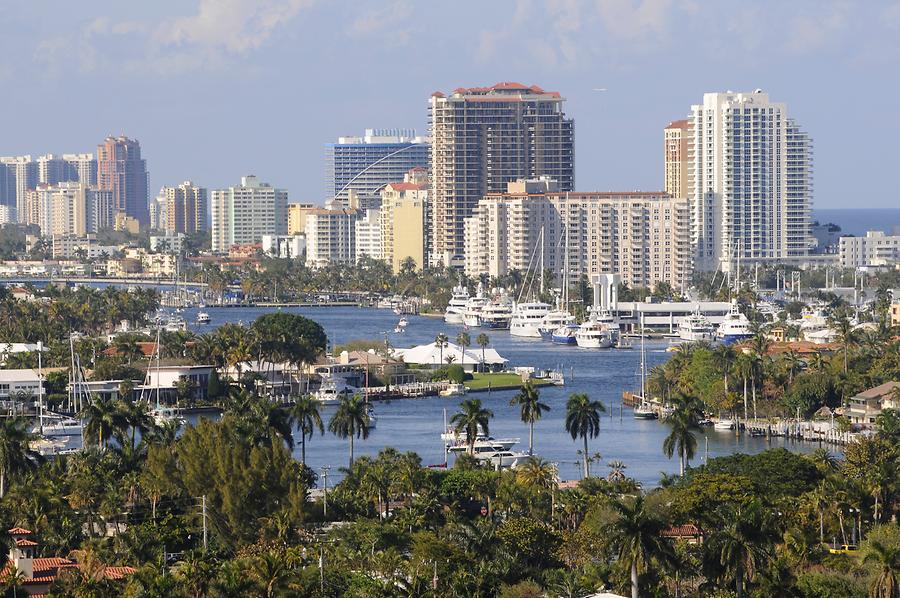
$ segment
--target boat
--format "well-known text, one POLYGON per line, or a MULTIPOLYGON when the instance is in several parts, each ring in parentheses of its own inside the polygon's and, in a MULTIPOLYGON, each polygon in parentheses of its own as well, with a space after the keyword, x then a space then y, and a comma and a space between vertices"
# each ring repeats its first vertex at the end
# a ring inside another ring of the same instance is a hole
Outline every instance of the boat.
POLYGON ((547 313, 542 319, 541 323, 538 327, 538 331, 541 338, 545 340, 552 340, 552 336, 555 331, 561 327, 575 323, 575 318, 568 312, 560 309, 556 309, 547 313))
MULTIPOLYGON (((474 453, 493 452, 507 450, 519 442, 519 438, 505 438, 497 439, 480 435, 476 437, 474 445, 474 453)), ((448 442, 447 447, 448 452, 455 453, 467 452, 468 448, 464 436, 456 436, 454 440, 448 442)))
POLYGON ((607 324, 592 319, 582 324, 577 330, 575 334, 576 343, 579 347, 586 348, 610 348, 613 344, 612 335, 607 324))
POLYGON ((460 285, 453 288, 451 298, 445 311, 444 322, 451 324, 463 324, 463 317, 469 297, 466 287, 460 285))
POLYGON ((680 320, 678 331, 678 336, 681 341, 688 342, 711 342, 715 340, 716 335, 715 328, 709 320, 705 316, 701 314, 699 307, 689 316, 680 320))
POLYGON ((205 312, 198 312, 196 319, 197 323, 202 325, 209 324, 211 320, 209 314, 205 312))
POLYGON ((716 340, 724 344, 729 345, 754 336, 749 321, 740 311, 736 300, 733 300, 729 313, 725 316, 723 321, 719 326, 716 332, 716 340))
POLYGON ((368 420, 368 428, 371 430, 376 428, 377 422, 377 417, 374 408, 371 404, 367 404, 366 413, 368 420))
POLYGON ((568 324, 558 328, 552 333, 551 340, 554 343, 558 344, 575 345, 577 341, 576 336, 577 332, 580 330, 580 326, 574 323, 568 324))
POLYGON ((509 326, 511 335, 520 337, 537 338, 541 337, 540 327, 543 322, 544 318, 550 311, 551 307, 549 304, 541 302, 526 302, 515 305, 512 312, 509 326))
POLYGON ((720 419, 713 424, 714 430, 721 431, 727 431, 735 429, 735 424, 734 420, 726 418, 727 419, 720 419))
POLYGON ((596 317, 596 321, 606 326, 609 333, 612 345, 617 347, 622 339, 620 323, 617 317, 611 312, 607 310, 601 310, 596 317))
POLYGON ((180 409, 175 407, 159 405, 150 410, 150 414, 156 424, 161 425, 172 423, 179 425, 182 425, 185 421, 180 409))
POLYGON ((334 376, 328 375, 324 375, 319 388, 312 396, 323 405, 329 405, 338 404, 342 398, 353 393, 353 390, 342 381, 339 382, 334 376))
POLYGON ((653 420, 658 419, 658 415, 648 403, 644 402, 634 407, 632 416, 636 419, 645 420, 653 420))
POLYGON ((460 383, 450 383, 446 389, 439 391, 439 395, 444 397, 457 396, 461 396, 467 394, 467 389, 464 384, 460 383))
POLYGON ((483 307, 487 304, 488 300, 484 292, 483 284, 479 282, 476 292, 476 295, 468 300, 463 315, 463 321, 464 325, 471 328, 482 326, 481 314, 483 307))
POLYGON ((83 431, 83 422, 77 419, 53 413, 41 414, 39 423, 33 427, 32 432, 40 435, 46 438, 57 437, 80 436, 83 431))
POLYGON ((481 314, 482 326, 492 329, 507 330, 509 329, 512 316, 512 310, 511 306, 501 298, 484 306, 481 314))
POLYGON ((399 334, 404 332, 404 328, 397 325, 394 329, 394 333, 395 333, 399 334))
POLYGON ((398 328, 405 328, 409 323, 406 317, 401 317, 397 325, 398 328))
POLYGON ((515 468, 518 464, 519 460, 524 460, 529 458, 528 454, 524 452, 502 451, 494 451, 490 452, 476 453, 474 457, 480 461, 487 462, 496 469, 511 468, 515 468))

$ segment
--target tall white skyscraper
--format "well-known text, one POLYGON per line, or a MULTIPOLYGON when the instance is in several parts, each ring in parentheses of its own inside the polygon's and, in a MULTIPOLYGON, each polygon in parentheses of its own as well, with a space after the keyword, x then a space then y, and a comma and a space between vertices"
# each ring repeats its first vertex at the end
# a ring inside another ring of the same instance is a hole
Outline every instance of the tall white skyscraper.
POLYGON ((810 212, 812 201, 812 141, 789 116, 786 104, 770 102, 768 94, 758 90, 747 93, 704 93, 703 104, 693 105, 690 120, 688 160, 688 192, 692 205, 692 238, 696 270, 733 269, 736 263, 750 264, 802 257, 810 248, 810 212))
POLYGON ((263 235, 285 235, 287 230, 287 190, 277 189, 268 184, 260 182, 254 175, 242 177, 240 186, 212 191, 212 251, 217 252, 226 252, 234 245, 261 243, 263 235))

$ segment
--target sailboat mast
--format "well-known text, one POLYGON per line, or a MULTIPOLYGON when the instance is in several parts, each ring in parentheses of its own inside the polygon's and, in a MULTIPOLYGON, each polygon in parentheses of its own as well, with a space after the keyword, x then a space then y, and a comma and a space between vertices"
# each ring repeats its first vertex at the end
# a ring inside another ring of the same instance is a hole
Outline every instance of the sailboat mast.
POLYGON ((43 384, 42 361, 42 357, 43 345, 42 341, 38 341, 37 345, 38 359, 38 374, 39 378, 38 393, 39 419, 39 431, 42 436, 44 431, 43 425, 44 421, 43 394, 43 384))
POLYGON ((641 336, 641 397, 642 402, 646 400, 645 393, 645 345, 644 316, 642 311, 641 316, 641 328, 640 332, 641 336))
POLYGON ((159 409, 160 405, 160 355, 161 325, 158 323, 157 329, 156 352, 156 378, 155 382, 156 398, 156 408, 159 409))
POLYGON ((545 230, 542 224, 540 235, 540 286, 539 295, 543 294, 545 286, 544 263, 544 234, 545 230))

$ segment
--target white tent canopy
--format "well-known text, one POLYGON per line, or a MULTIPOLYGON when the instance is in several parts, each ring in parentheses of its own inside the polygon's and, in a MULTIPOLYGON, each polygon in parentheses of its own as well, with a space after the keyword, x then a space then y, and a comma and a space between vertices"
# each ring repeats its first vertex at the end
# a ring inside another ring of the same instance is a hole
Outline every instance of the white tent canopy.
MULTIPOLYGON (((462 365, 464 369, 471 370, 482 363, 482 352, 480 348, 469 348, 463 352, 462 348, 458 345, 449 343, 441 349, 436 342, 405 349, 399 348, 393 350, 393 356, 402 360, 409 365, 430 366, 436 369, 447 365, 448 357, 452 356, 452 363, 462 365)), ((483 362, 486 367, 504 366, 509 360, 502 357, 493 348, 485 348, 483 362)))

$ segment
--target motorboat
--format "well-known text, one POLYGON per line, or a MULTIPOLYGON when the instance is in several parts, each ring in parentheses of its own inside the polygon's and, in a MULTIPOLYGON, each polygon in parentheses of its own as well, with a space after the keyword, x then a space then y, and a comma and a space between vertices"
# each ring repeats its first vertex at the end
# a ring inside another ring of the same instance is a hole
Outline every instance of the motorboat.
POLYGON ((493 451, 491 452, 476 452, 475 457, 478 460, 489 464, 496 469, 515 468, 520 460, 524 460, 529 458, 529 454, 524 452, 502 451, 493 451))
POLYGON ((211 320, 209 314, 205 312, 198 312, 196 319, 197 324, 206 325, 204 324, 209 324, 211 320))
POLYGON ((555 331, 561 327, 566 326, 575 322, 575 317, 565 310, 557 309, 546 313, 538 327, 540 337, 545 340, 552 340, 552 336, 555 331))
POLYGON ((451 298, 445 311, 444 322, 451 324, 462 324, 465 310, 470 297, 465 286, 460 285, 453 288, 451 298))
POLYGON ((476 291, 476 295, 468 300, 463 315, 463 323, 470 328, 482 326, 481 315, 483 307, 488 303, 488 299, 485 295, 483 285, 479 283, 476 291))
POLYGON ((607 324, 594 320, 590 320, 581 325, 577 330, 575 334, 576 343, 579 347, 586 348, 610 348, 613 344, 612 335, 607 324))
POLYGON ((714 430, 721 431, 725 431, 734 430, 736 425, 733 419, 720 419, 713 424, 714 430))
POLYGON ((371 404, 367 404, 366 413, 368 420, 368 428, 371 430, 376 428, 377 422, 377 417, 374 408, 371 404))
POLYGON ((607 326, 607 329, 610 335, 610 339, 613 346, 618 346, 621 339, 621 329, 619 319, 608 310, 601 310, 596 316, 596 321, 607 326))
POLYGON ((399 321, 398 322, 397 327, 403 329, 401 328, 405 328, 408 326, 409 322, 406 317, 401 317, 399 321))
POLYGON ((642 402, 641 404, 635 406, 633 410, 633 415, 634 419, 647 420, 655 420, 659 417, 655 410, 646 402, 642 402))
MULTIPOLYGON (((519 438, 503 438, 497 439, 480 435, 476 437, 474 445, 474 451, 476 455, 480 453, 508 450, 513 446, 519 442, 519 438)), ((448 452, 455 453, 465 452, 469 449, 464 436, 457 435, 455 439, 449 442, 447 448, 448 452)))
POLYGON ((338 404, 342 398, 348 395, 353 394, 354 390, 343 382, 343 379, 339 380, 333 376, 329 375, 324 375, 319 388, 312 396, 323 405, 329 405, 338 404))
POLYGON ((510 334, 514 336, 533 338, 541 338, 540 327, 544 318, 550 311, 551 307, 549 304, 541 302, 526 302, 516 304, 513 309, 509 326, 510 334))
POLYGON ((551 342, 558 344, 575 345, 577 341, 576 335, 580 328, 579 324, 571 323, 560 327, 553 331, 551 338, 551 342))
POLYGON ((512 309, 510 305, 501 299, 497 301, 492 302, 484 306, 481 313, 482 327, 486 327, 492 329, 509 330, 512 314, 512 309))
POLYGON ((457 396, 461 396, 467 394, 467 389, 464 384, 460 383, 450 383, 446 389, 439 391, 439 395, 444 397, 457 396))
POLYGON ((725 316, 723 321, 719 326, 716 332, 716 340, 724 344, 729 345, 754 336, 749 321, 744 314, 740 312, 736 301, 732 301, 732 305, 730 311, 725 316))
POLYGON ((173 407, 158 405, 150 410, 150 415, 157 425, 165 425, 173 422, 179 425, 183 424, 185 421, 180 409, 173 407))
POLYGON ((394 333, 400 334, 404 332, 405 329, 399 325, 394 328, 394 333))
POLYGON ((715 340, 716 335, 715 328, 709 320, 705 316, 701 314, 698 307, 692 314, 682 319, 679 324, 678 335, 680 340, 686 342, 711 342, 715 340))
POLYGON ((46 438, 57 437, 80 436, 83 430, 83 423, 81 420, 52 413, 42 415, 38 424, 33 427, 32 433, 39 434, 46 438))

